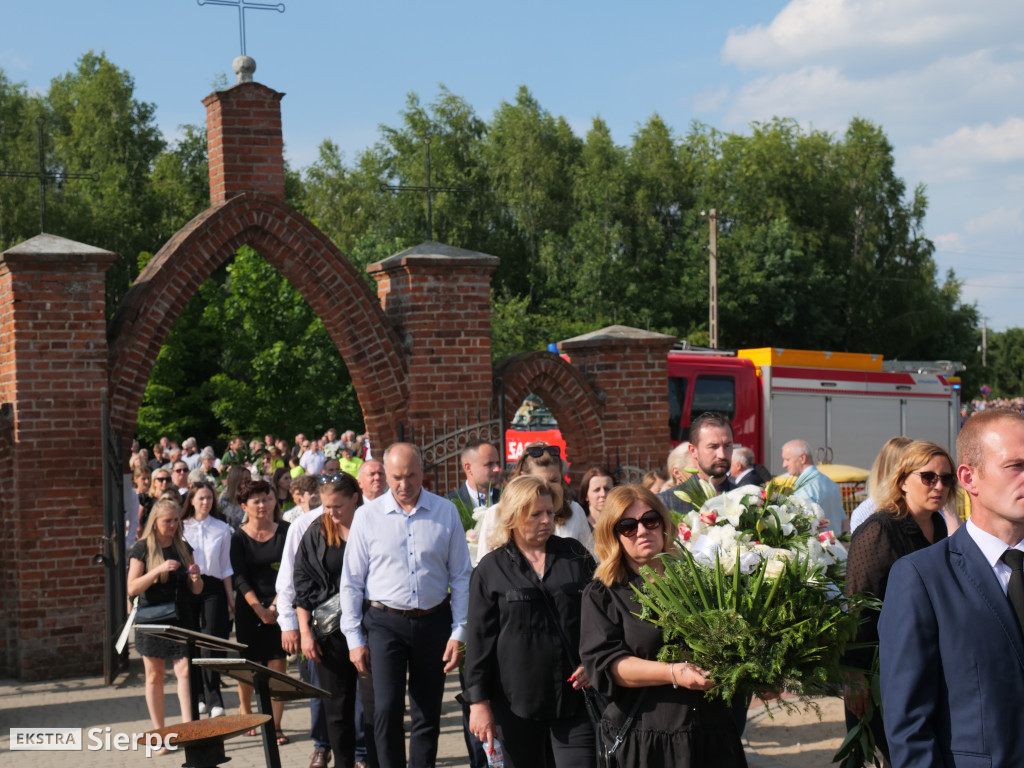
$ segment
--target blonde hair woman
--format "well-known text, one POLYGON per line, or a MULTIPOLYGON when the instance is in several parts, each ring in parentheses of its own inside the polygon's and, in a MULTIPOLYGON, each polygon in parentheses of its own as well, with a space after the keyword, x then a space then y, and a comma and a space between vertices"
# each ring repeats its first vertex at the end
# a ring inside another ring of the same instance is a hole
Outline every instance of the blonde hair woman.
MULTIPOLYGON (((176 606, 178 618, 170 623, 191 628, 191 596, 202 592, 203 582, 198 566, 193 562, 191 547, 182 538, 180 506, 171 501, 160 499, 154 503, 141 536, 128 552, 129 563, 127 587, 129 597, 139 596, 139 607, 172 603, 176 606)), ((177 681, 177 690, 183 723, 191 720, 190 693, 185 645, 137 632, 134 645, 143 658, 145 671, 145 694, 150 716, 155 728, 165 727, 163 685, 166 661, 171 659, 177 681)))
POLYGON ((495 548, 480 561, 470 580, 464 701, 470 705, 470 730, 483 742, 492 742, 496 735, 503 745, 505 764, 511 768, 550 765, 549 753, 560 766, 593 766, 595 751, 593 730, 588 721, 582 690, 588 683, 577 653, 580 641, 580 595, 592 576, 595 561, 577 540, 555 536, 555 511, 562 506, 562 486, 527 474, 513 480, 503 490, 492 540, 495 548))
POLYGON ((595 531, 595 547, 600 564, 582 599, 581 657, 592 685, 610 701, 599 726, 605 746, 611 746, 622 735, 621 743, 615 755, 618 765, 740 768, 747 765, 738 731, 725 702, 705 699, 703 692, 713 685, 706 671, 691 663, 665 663, 655 660, 663 644, 661 628, 637 618, 641 610, 633 589, 644 587, 640 571, 645 565, 660 573, 663 569, 660 555, 676 550, 669 534, 671 523, 668 511, 656 495, 639 485, 631 484, 611 490, 595 531), (622 733, 632 716, 631 726, 622 733))
POLYGON ((878 498, 895 468, 902 453, 913 441, 910 437, 896 436, 887 440, 873 462, 866 485, 867 497, 853 512, 850 519, 850 534, 852 535, 860 525, 878 509, 878 498))

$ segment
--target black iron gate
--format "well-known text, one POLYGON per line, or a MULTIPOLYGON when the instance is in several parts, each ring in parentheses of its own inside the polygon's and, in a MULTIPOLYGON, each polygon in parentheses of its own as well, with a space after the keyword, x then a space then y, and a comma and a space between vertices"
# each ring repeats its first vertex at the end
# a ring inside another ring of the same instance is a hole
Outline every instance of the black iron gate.
POLYGON ((101 540, 101 552, 96 559, 103 564, 105 571, 105 603, 106 607, 103 642, 104 664, 104 680, 107 685, 111 685, 119 672, 127 668, 128 660, 127 649, 119 654, 114 646, 127 619, 125 540, 126 524, 123 489, 123 472, 121 435, 111 432, 106 394, 104 390, 101 409, 102 431, 102 440, 104 536, 101 540))
POLYGON ((504 456, 504 420, 500 413, 496 416, 489 410, 466 408, 463 414, 418 430, 418 434, 412 436, 412 441, 418 441, 422 453, 425 473, 431 478, 433 492, 443 495, 455 490, 464 482, 458 458, 464 446, 473 440, 482 440, 492 444, 499 450, 499 455, 504 456))

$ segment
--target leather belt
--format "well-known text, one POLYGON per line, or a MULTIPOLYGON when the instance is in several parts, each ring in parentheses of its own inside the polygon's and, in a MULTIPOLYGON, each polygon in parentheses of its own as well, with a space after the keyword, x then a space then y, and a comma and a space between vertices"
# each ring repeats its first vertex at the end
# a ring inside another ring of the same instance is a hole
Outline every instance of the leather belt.
POLYGON ((374 608, 405 617, 410 618, 416 618, 429 615, 439 611, 445 607, 450 603, 450 595, 436 606, 425 609, 397 609, 377 601, 367 601, 369 606, 374 608))

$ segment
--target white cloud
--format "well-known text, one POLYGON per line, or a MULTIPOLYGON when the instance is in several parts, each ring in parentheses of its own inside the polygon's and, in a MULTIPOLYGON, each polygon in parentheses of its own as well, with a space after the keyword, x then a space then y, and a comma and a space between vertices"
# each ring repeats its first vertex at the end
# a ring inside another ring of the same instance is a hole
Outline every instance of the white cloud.
POLYGON ((713 112, 719 110, 726 104, 732 92, 728 86, 723 86, 715 89, 709 89, 696 94, 693 98, 693 108, 698 112, 713 112))
POLYGON ((946 233, 931 238, 939 252, 946 249, 959 250, 962 246, 962 237, 957 233, 946 233))
POLYGON ((30 65, 28 60, 17 54, 15 51, 9 49, 0 51, 0 66, 5 69, 23 71, 28 70, 30 65))
POLYGON ((939 58, 921 67, 885 73, 872 77, 857 77, 838 66, 808 65, 792 71, 758 77, 741 85, 727 109, 726 118, 733 126, 776 116, 790 116, 827 130, 841 130, 853 116, 860 115, 880 123, 890 132, 911 131, 919 142, 920 130, 931 136, 936 130, 952 132, 964 124, 963 116, 970 114, 977 120, 1004 120, 1006 108, 1016 109, 1024 96, 1024 53, 1015 58, 999 57, 992 50, 981 50, 955 57, 939 58))
POLYGON ((1024 119, 1012 116, 998 126, 987 123, 975 127, 965 126, 932 142, 929 146, 912 148, 909 152, 909 160, 918 168, 927 169, 933 178, 967 179, 976 175, 981 166, 1010 163, 1024 160, 1024 119))
POLYGON ((966 231, 972 234, 982 234, 992 236, 1015 236, 1024 233, 1024 205, 1013 207, 1000 206, 968 221, 966 225, 966 231))
POLYGON ((972 40, 1013 41, 1019 30, 1019 22, 1024 15, 1020 3, 1013 0, 992 0, 981 7, 951 0, 792 0, 769 24, 733 30, 729 34, 722 51, 723 59, 742 68, 777 69, 824 61, 869 64, 863 57, 879 56, 904 58, 918 51, 942 44, 957 48, 972 40))

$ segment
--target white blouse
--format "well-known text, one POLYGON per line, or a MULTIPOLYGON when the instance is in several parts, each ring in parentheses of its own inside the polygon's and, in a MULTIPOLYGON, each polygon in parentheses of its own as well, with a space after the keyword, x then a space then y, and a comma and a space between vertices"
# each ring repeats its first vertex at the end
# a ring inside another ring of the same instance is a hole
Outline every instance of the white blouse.
POLYGON ((193 549, 193 557, 202 575, 221 580, 233 574, 230 559, 230 543, 232 532, 231 527, 224 521, 209 516, 201 522, 193 518, 185 520, 183 526, 183 537, 193 549))

